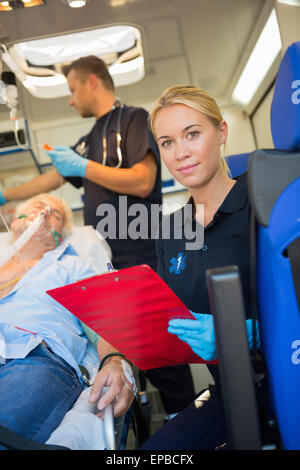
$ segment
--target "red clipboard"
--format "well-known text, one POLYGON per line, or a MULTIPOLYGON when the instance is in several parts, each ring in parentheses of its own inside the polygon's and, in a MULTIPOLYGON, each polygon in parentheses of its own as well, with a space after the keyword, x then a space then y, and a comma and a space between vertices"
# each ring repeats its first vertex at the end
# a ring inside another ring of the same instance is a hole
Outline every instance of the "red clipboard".
POLYGON ((48 294, 123 354, 140 369, 144 370, 177 364, 202 363, 206 362, 194 353, 188 344, 183 342, 175 335, 168 333, 168 320, 176 318, 182 318, 195 319, 186 307, 162 279, 148 265, 141 265, 94 276, 69 285, 47 291, 48 294))

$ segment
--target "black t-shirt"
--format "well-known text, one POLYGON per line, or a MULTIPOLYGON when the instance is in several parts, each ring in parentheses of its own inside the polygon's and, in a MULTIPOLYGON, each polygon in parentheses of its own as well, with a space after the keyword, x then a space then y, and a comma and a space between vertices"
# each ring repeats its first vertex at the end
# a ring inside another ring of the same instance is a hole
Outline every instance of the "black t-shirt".
MULTIPOLYGON (((157 164, 157 174, 154 187, 150 195, 146 199, 116 193, 86 179, 76 178, 66 178, 76 187, 84 186, 84 221, 85 225, 91 225, 102 233, 112 250, 114 267, 119 268, 145 263, 156 269, 155 241, 151 235, 151 204, 161 205, 162 201, 161 184, 161 169, 159 152, 148 126, 148 113, 142 108, 124 106, 121 121, 121 148, 123 160, 121 168, 130 168, 143 159, 150 149, 154 153, 157 164), (149 222, 141 227, 137 226, 135 232, 140 234, 139 238, 133 239, 124 234, 124 227, 119 230, 119 219, 126 217, 127 227, 139 217, 138 207, 134 204, 142 204, 147 211, 149 222), (111 223, 109 227, 104 223, 109 220, 115 224, 113 231, 111 223), (109 204, 112 210, 105 211, 104 204, 109 204)), ((88 159, 101 163, 103 158, 103 149, 102 144, 103 130, 108 117, 108 113, 97 120, 90 133, 79 140, 73 148, 80 153, 85 153, 88 159)), ((107 144, 107 166, 115 167, 118 163, 116 138, 119 108, 112 113, 106 132, 107 144)), ((156 230, 152 226, 152 231, 156 230)))

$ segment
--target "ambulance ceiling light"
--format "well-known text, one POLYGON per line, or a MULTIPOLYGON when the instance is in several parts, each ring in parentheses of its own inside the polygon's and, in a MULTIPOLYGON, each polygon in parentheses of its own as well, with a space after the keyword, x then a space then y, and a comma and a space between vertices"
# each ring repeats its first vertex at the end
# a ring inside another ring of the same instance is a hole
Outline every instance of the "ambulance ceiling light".
POLYGON ((104 56, 110 53, 119 53, 132 48, 135 44, 138 32, 136 28, 129 26, 124 26, 120 25, 96 29, 97 30, 84 31, 63 35, 22 42, 18 43, 13 46, 17 53, 24 57, 25 60, 38 67, 56 64, 74 60, 81 56, 88 55, 104 56))
POLYGON ((119 25, 86 31, 18 43, 13 45, 3 53, 3 60, 10 69, 33 96, 46 99, 70 95, 65 77, 61 74, 61 65, 86 55, 95 55, 105 60, 112 76, 116 87, 132 84, 144 78, 145 72, 141 35, 138 29, 127 25, 119 25))
POLYGON ((86 4, 88 0, 64 0, 64 4, 65 3, 72 8, 80 8, 86 5, 86 4))
POLYGON ((286 5, 295 6, 300 6, 300 0, 277 0, 277 3, 288 4, 286 5))
POLYGON ((280 33, 275 10, 272 11, 260 36, 238 81, 232 95, 232 100, 245 106, 246 106, 250 103, 261 83, 280 52, 282 48, 280 33))
POLYGON ((28 8, 37 6, 45 4, 47 2, 44 0, 10 0, 6 1, 0 1, 0 12, 3 11, 10 11, 15 10, 21 8, 28 8))

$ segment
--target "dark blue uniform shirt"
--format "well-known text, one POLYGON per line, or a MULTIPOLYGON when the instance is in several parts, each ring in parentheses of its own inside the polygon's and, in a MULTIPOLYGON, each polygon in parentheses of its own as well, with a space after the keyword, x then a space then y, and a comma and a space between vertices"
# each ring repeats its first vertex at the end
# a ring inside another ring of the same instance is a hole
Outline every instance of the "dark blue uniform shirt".
MULTIPOLYGON (((157 242, 157 251, 158 261, 157 272, 161 277, 191 311, 198 313, 211 313, 206 280, 206 270, 214 268, 235 265, 239 268, 244 299, 246 317, 251 316, 250 273, 250 206, 247 188, 247 174, 245 173, 238 178, 236 182, 215 214, 213 220, 205 227, 203 245, 201 249, 195 250, 186 250, 186 243, 194 241, 184 236, 178 239, 174 238, 175 219, 184 221, 183 208, 170 216, 170 224, 171 236, 169 240, 160 238, 157 242)), ((214 377, 215 383, 219 385, 218 366, 208 365, 209 370, 214 377)), ((196 220, 193 218, 184 222, 190 224, 195 233, 196 220)), ((192 197, 186 204, 192 204, 192 197)))

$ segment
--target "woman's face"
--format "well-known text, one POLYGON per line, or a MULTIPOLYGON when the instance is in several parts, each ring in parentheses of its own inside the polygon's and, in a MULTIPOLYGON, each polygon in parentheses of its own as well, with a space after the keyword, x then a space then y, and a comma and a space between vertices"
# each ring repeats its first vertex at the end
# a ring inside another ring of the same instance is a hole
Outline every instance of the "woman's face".
POLYGON ((175 179, 188 188, 193 189, 204 186, 210 181, 220 168, 221 164, 220 155, 220 145, 226 142, 227 134, 227 125, 224 120, 219 129, 202 113, 187 106, 182 104, 174 104, 160 109, 157 113, 154 124, 154 130, 157 140, 161 156, 166 166, 175 179))

